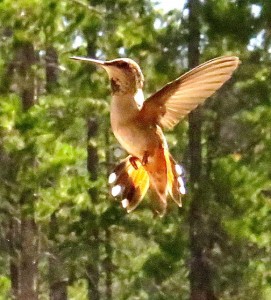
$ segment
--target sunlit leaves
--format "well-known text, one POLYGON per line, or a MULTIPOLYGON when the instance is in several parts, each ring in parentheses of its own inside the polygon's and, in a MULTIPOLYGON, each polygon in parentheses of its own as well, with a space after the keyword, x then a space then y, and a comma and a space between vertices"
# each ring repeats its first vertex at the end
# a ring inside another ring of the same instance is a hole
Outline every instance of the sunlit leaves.
MULTIPOLYGON (((0 114, 0 171, 1 221, 10 216, 19 216, 18 204, 23 189, 30 190, 41 235, 41 256, 45 255, 48 246, 57 250, 64 261, 69 278, 69 298, 86 299, 86 263, 98 263, 101 273, 101 291, 105 289, 106 247, 105 230, 111 229, 113 295, 117 299, 184 299, 189 297, 189 247, 187 219, 188 200, 182 209, 170 205, 168 217, 154 220, 146 198, 133 214, 127 215, 108 194, 107 177, 117 160, 112 153, 117 142, 112 135, 109 124, 110 88, 106 72, 69 60, 70 55, 89 55, 111 59, 121 56, 128 56, 140 63, 146 79, 146 96, 183 73, 187 66, 187 15, 177 10, 166 13, 154 10, 150 1, 63 1, 49 0, 13 1, 9 0, 0 2, 1 36, 0 55, 1 81, 0 114), (17 85, 18 78, 11 69, 16 61, 16 46, 23 41, 30 41, 35 48, 36 60, 32 70, 35 74, 36 104, 26 112, 22 111, 17 85), (48 46, 53 46, 59 57, 59 82, 53 93, 49 94, 45 87, 45 54, 48 46), (90 180, 86 165, 88 144, 98 150, 98 180, 90 180), (90 117, 97 120, 98 134, 87 141, 87 122, 90 117), (52 215, 58 219, 53 238, 47 234, 52 215), (100 261, 95 261, 93 254, 94 244, 100 246, 100 261), (100 231, 99 240, 94 240, 92 230, 100 231), (98 196, 94 204, 91 193, 95 189, 98 196), (9 87, 5 80, 13 79, 9 87), (7 76, 5 70, 11 68, 7 76)), ((270 5, 265 1, 209 1, 201 1, 201 61, 225 54, 242 55, 243 62, 230 83, 208 103, 209 111, 204 113, 203 150, 203 189, 197 204, 203 208, 202 230, 206 230, 206 238, 201 241, 208 249, 207 257, 212 267, 215 288, 220 299, 258 299, 264 293, 270 298, 270 190, 271 133, 270 86, 270 37, 265 33, 259 47, 251 49, 247 46, 262 32, 267 33, 270 16, 270 5), (260 5, 259 17, 252 14, 252 5, 260 5)), ((187 125, 185 121, 166 136, 176 160, 187 160, 187 125)), ((0 294, 4 296, 11 283, 4 274, 0 279, 0 294)), ((1 273, 9 274, 7 263, 0 259, 1 273)), ((47 281, 44 270, 39 281, 47 281)))

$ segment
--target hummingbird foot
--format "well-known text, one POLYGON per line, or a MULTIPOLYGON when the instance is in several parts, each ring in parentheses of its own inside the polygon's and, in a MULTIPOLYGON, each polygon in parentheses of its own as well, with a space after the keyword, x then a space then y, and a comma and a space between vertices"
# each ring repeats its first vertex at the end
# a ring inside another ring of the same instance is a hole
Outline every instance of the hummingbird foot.
POLYGON ((129 159, 129 160, 131 164, 134 168, 136 170, 138 170, 137 160, 138 162, 139 160, 137 157, 133 156, 132 155, 129 159))
POLYGON ((149 153, 148 151, 145 151, 142 159, 142 165, 144 166, 148 163, 149 153))

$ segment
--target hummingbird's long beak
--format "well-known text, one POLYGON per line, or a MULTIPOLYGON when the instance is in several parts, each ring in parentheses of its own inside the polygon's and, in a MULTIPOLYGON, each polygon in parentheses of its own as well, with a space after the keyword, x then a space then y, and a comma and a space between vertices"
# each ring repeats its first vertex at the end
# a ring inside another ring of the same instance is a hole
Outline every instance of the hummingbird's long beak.
POLYGON ((71 59, 80 61, 92 63, 99 66, 103 67, 105 66, 105 62, 101 60, 99 60, 83 57, 74 56, 69 58, 71 59))

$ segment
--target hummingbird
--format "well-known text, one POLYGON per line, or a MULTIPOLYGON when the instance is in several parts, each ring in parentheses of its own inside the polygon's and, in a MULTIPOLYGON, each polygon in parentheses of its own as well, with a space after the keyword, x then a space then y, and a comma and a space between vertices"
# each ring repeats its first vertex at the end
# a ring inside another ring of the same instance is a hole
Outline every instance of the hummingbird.
POLYGON ((133 211, 139 204, 149 189, 151 201, 155 214, 161 216, 165 214, 169 197, 173 199, 179 207, 183 206, 181 199, 186 192, 183 168, 171 156, 163 130, 171 129, 182 119, 214 93, 227 81, 231 78, 232 74, 239 64, 239 58, 235 56, 224 56, 215 58, 204 63, 187 72, 175 80, 167 84, 145 100, 143 92, 144 77, 139 66, 134 60, 127 58, 118 58, 113 60, 105 61, 84 57, 75 56, 70 58, 102 67, 108 74, 112 92, 112 99, 110 107, 110 118, 112 130, 116 138, 129 155, 117 165, 109 177, 109 183, 112 187, 111 191, 112 197, 121 197, 121 205, 128 212, 133 211))

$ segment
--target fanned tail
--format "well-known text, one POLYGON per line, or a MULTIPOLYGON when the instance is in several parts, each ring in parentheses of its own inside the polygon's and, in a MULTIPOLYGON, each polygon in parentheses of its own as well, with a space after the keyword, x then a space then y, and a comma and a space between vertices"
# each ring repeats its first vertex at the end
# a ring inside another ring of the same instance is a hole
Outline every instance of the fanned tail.
POLYGON ((139 160, 131 156, 129 156, 125 159, 118 165, 116 167, 109 177, 109 182, 112 186, 111 193, 113 197, 121 196, 121 205, 126 209, 128 213, 135 209, 139 204, 142 200, 146 193, 149 187, 149 176, 139 160))
POLYGON ((181 195, 186 194, 184 173, 184 169, 175 161, 167 150, 158 151, 158 152, 151 162, 143 166, 141 162, 137 157, 129 156, 120 163, 109 176, 109 182, 112 186, 111 193, 113 197, 120 197, 122 206, 126 209, 128 213, 134 210, 142 200, 150 187, 150 196, 154 213, 162 217, 165 214, 167 206, 167 198, 170 195, 180 208, 182 206, 181 195))

